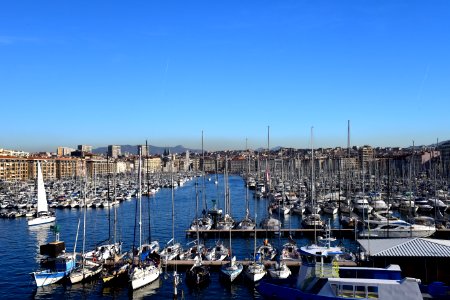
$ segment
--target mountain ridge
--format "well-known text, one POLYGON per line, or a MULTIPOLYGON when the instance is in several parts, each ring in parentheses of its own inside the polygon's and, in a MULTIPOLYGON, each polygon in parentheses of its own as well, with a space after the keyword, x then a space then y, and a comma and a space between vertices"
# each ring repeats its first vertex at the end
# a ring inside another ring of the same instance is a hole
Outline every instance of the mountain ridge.
MULTIPOLYGON (((194 153, 201 153, 201 150, 187 148, 181 145, 178 145, 170 147, 161 147, 152 145, 148 145, 150 149, 150 154, 154 155, 158 155, 163 154, 165 150, 169 150, 171 154, 172 153, 179 153, 177 154, 183 153, 189 150, 189 152, 194 153)), ((139 145, 119 145, 121 148, 121 153, 124 154, 124 153, 137 154, 137 146, 139 145)), ((107 154, 108 150, 108 149, 107 145, 106 147, 100 147, 93 149, 93 153, 96 154, 107 154)))

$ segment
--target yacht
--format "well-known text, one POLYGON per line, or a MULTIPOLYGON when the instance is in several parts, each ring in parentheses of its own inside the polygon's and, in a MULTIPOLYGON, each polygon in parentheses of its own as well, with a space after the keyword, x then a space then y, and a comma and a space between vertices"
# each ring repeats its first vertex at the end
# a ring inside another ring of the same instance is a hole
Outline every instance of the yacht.
POLYGON ((332 247, 312 245, 312 246, 301 247, 302 264, 297 279, 296 284, 283 284, 278 282, 264 281, 260 282, 256 289, 265 299, 307 299, 311 300, 346 299, 412 299, 416 300, 423 299, 419 286, 420 280, 413 278, 402 278, 400 267, 396 265, 391 265, 386 268, 356 267, 339 267, 337 263, 339 255, 343 254, 340 247, 332 247))
POLYGON ((412 224, 402 220, 391 221, 381 220, 365 220, 366 228, 359 233, 359 237, 380 238, 397 238, 420 237, 428 237, 435 233, 436 229, 435 224, 426 225, 412 224))

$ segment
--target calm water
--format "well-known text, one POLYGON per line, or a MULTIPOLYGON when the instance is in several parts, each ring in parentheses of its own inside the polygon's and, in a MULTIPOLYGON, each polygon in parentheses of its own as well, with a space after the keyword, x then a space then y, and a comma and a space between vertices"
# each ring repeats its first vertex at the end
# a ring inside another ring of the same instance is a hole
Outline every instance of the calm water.
MULTIPOLYGON (((101 281, 85 284, 67 285, 59 284, 37 289, 29 273, 39 269, 39 245, 54 240, 54 235, 49 226, 27 227, 26 218, 20 219, 0 219, 0 253, 2 272, 0 272, 0 297, 4 299, 9 298, 29 298, 48 299, 53 298, 82 299, 110 298, 115 299, 138 298, 167 299, 173 296, 172 277, 162 276, 158 282, 130 294, 127 287, 103 288, 101 281)), ((143 198, 144 237, 148 237, 149 228, 148 223, 150 218, 152 239, 157 239, 162 247, 172 238, 172 206, 170 189, 163 189, 150 199, 143 198), (151 208, 150 216, 148 212, 149 203, 151 208)), ((258 293, 243 278, 239 278, 231 286, 222 284, 219 280, 219 272, 212 272, 211 283, 201 290, 191 290, 183 282, 179 288, 185 299, 260 299, 258 293)), ((175 214, 175 240, 184 245, 193 240, 184 234, 195 215, 195 180, 191 180, 182 187, 174 190, 175 214)), ((108 215, 113 213, 113 209, 95 209, 89 208, 87 212, 87 232, 86 237, 87 249, 93 248, 95 244, 108 238, 108 215)), ((132 199, 121 203, 117 210, 117 235, 123 242, 124 252, 132 247, 135 225, 136 200, 132 199)), ((78 209, 56 210, 57 222, 61 228, 60 239, 65 241, 67 251, 73 251, 74 247, 78 221, 82 216, 82 211, 78 209)), ((238 221, 245 215, 245 185, 241 177, 231 175, 229 179, 233 217, 238 221)), ((208 207, 212 206, 211 199, 219 199, 219 207, 224 208, 223 178, 219 175, 219 184, 215 185, 213 181, 205 181, 205 196, 199 195, 199 202, 205 197, 208 207)), ((233 238, 232 245, 234 255, 241 260, 249 258, 253 252, 253 238, 233 238)), ((256 208, 258 224, 267 214, 267 200, 254 200, 252 193, 249 193, 250 212, 253 216, 256 208)), ((298 216, 289 216, 282 219, 284 227, 299 228, 301 220, 298 216)), ((222 238, 228 244, 228 236, 211 238, 203 242, 208 246, 212 246, 218 238, 222 238)), ((275 238, 270 242, 275 245, 281 244, 286 240, 275 238)), ((308 239, 296 239, 299 245, 307 245, 308 239)), ((77 245, 77 252, 81 251, 81 237, 77 245)), ((257 245, 261 244, 262 240, 258 238, 257 245)), ((202 179, 198 180, 200 187, 202 179)), ((138 243, 138 235, 135 242, 138 243)))

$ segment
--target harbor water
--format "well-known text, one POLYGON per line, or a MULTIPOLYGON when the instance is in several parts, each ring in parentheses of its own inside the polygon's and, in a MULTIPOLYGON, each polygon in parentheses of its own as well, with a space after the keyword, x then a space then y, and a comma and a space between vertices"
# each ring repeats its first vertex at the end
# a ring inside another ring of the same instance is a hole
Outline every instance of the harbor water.
MULTIPOLYGON (((60 298, 73 299, 91 299, 104 298, 117 299, 138 298, 167 299, 173 297, 173 271, 169 270, 161 275, 159 280, 132 293, 126 285, 109 288, 103 287, 101 280, 83 284, 56 284, 40 288, 36 288, 30 273, 39 269, 39 245, 55 240, 55 236, 50 226, 29 227, 25 218, 19 219, 0 219, 0 254, 2 271, 0 273, 0 298, 5 299, 23 299, 27 298, 46 299, 60 298)), ((114 208, 88 208, 86 218, 86 249, 93 249, 95 245, 114 238, 114 231, 116 240, 123 242, 122 251, 130 251, 133 245, 139 244, 138 224, 135 220, 137 205, 136 199, 122 201, 116 208, 117 216, 114 224, 114 208)), ((174 190, 174 223, 175 241, 180 242, 186 250, 195 237, 186 237, 186 232, 196 215, 196 192, 195 183, 198 182, 199 216, 205 204, 211 209, 213 199, 217 201, 219 207, 224 209, 224 193, 223 176, 219 176, 217 184, 207 178, 197 177, 174 190)), ((162 248, 172 239, 172 189, 164 188, 153 196, 142 198, 143 223, 142 221, 143 240, 148 240, 150 231, 152 240, 158 240, 162 248)), ((211 272, 211 281, 207 286, 197 289, 191 289, 184 282, 184 272, 180 270, 183 275, 178 293, 179 298, 194 299, 261 299, 253 285, 246 282, 242 275, 231 285, 220 282, 218 272, 211 272)), ((60 228, 60 239, 65 242, 67 252, 73 252, 79 219, 82 227, 82 209, 56 209, 57 224, 60 228)), ((246 214, 246 188, 243 179, 238 176, 229 176, 231 204, 231 215, 239 222, 246 214)), ((254 241, 252 237, 232 237, 232 249, 238 260, 252 259, 254 241)), ((267 214, 268 199, 255 200, 249 191, 249 210, 252 217, 257 216, 257 225, 267 214)), ((281 216, 284 228, 300 228, 301 217, 295 215, 281 216)), ((229 239, 228 233, 210 237, 202 242, 208 247, 212 247, 220 238, 228 247, 229 239)), ((287 241, 285 237, 281 238, 270 236, 270 242, 279 248, 287 241)), ((307 238, 295 237, 295 241, 301 246, 311 242, 307 238)), ((75 252, 81 252, 82 241, 80 232, 75 252)), ((345 240, 343 244, 349 248, 355 247, 352 241, 345 240)), ((257 245, 263 244, 263 237, 258 237, 257 245)), ((330 222, 336 226, 338 222, 337 217, 330 222)))

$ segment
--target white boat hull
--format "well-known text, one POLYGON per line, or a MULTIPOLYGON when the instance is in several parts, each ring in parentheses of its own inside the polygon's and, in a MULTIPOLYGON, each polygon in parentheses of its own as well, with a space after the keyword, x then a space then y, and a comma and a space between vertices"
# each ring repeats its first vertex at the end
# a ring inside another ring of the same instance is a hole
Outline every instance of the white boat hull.
POLYGON ((266 272, 263 265, 261 266, 256 266, 252 264, 250 265, 249 265, 245 272, 246 277, 251 281, 254 282, 256 282, 260 280, 265 276, 266 272))
POLYGON ((291 272, 289 268, 285 265, 282 265, 284 266, 271 268, 269 270, 269 274, 272 278, 277 279, 284 279, 288 278, 291 274, 291 272))
POLYGON ((242 264, 238 264, 234 263, 230 266, 229 264, 225 265, 222 266, 221 270, 222 274, 226 277, 229 282, 233 282, 240 274, 243 270, 243 268, 242 264))
POLYGON ((37 288, 38 287, 46 286, 52 284, 53 284, 59 281, 64 278, 65 274, 65 272, 58 272, 43 271, 39 272, 33 272, 32 274, 35 280, 37 288))
POLYGON ((41 216, 43 217, 39 217, 29 220, 28 223, 29 226, 34 226, 49 223, 55 222, 56 218, 57 217, 51 216, 41 216))
POLYGON ((100 265, 96 264, 95 265, 91 265, 87 266, 86 265, 84 269, 81 268, 74 271, 69 275, 70 282, 73 284, 78 283, 82 281, 90 278, 98 274, 102 271, 102 267, 100 265))
POLYGON ((405 230, 397 230, 381 231, 377 231, 371 230, 370 232, 366 230, 360 233, 359 237, 385 238, 409 238, 413 237, 414 238, 421 237, 423 238, 431 236, 437 230, 429 228, 431 229, 427 230, 411 230, 413 231, 405 230))
POLYGON ((157 266, 151 265, 153 266, 149 266, 142 268, 140 268, 136 267, 131 274, 130 278, 132 289, 134 290, 149 284, 159 278, 160 272, 159 268, 155 267, 157 266))

